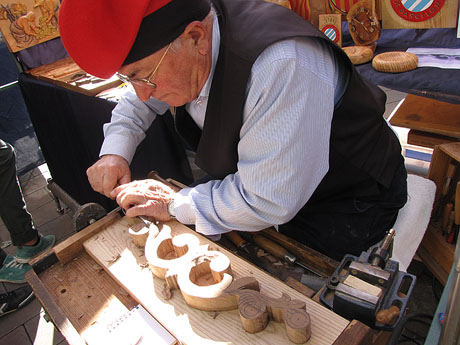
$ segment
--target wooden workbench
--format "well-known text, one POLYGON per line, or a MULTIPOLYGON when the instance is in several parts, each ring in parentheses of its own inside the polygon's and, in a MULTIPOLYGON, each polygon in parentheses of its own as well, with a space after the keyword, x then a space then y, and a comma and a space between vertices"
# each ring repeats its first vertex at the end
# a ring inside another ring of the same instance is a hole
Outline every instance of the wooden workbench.
MULTIPOLYGON (((266 329, 260 333, 250 334, 243 331, 237 310, 214 313, 206 312, 188 307, 179 291, 175 291, 173 298, 169 300, 164 299, 161 292, 164 287, 164 281, 153 276, 146 265, 141 249, 134 246, 127 232, 131 220, 123 217, 117 212, 113 211, 100 220, 56 246, 52 253, 40 258, 33 263, 34 269, 27 274, 27 280, 34 290, 36 295, 53 322, 70 344, 85 344, 85 336, 94 325, 102 322, 114 305, 121 311, 130 309, 140 303, 172 334, 184 344, 290 344, 283 325, 271 321, 266 329), (97 251, 102 252, 96 259, 90 256, 97 251), (91 255, 84 250, 83 246, 87 247, 91 255)), ((277 298, 284 292, 292 298, 305 301, 312 323, 312 337, 306 344, 375 344, 375 332, 360 322, 347 320, 334 313, 261 270, 174 220, 163 225, 170 228, 174 234, 190 232, 196 234, 202 243, 209 243, 213 248, 222 252, 230 258, 233 272, 238 277, 252 275, 258 280, 263 294, 277 298)))

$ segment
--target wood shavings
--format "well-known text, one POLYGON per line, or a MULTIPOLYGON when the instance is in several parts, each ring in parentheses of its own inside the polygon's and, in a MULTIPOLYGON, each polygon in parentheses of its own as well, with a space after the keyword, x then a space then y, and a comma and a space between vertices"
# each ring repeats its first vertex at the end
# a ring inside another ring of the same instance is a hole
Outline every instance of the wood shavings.
POLYGON ((165 300, 168 300, 172 298, 172 292, 168 285, 165 283, 163 288, 161 292, 162 295, 165 300))
POLYGON ((146 262, 144 263, 139 263, 139 265, 142 269, 150 267, 148 266, 150 265, 146 262))
POLYGON ((208 314, 212 319, 216 319, 219 314, 219 312, 208 312, 208 314))
POLYGON ((107 263, 115 263, 121 256, 119 253, 115 256, 111 258, 113 259, 106 260, 107 263))

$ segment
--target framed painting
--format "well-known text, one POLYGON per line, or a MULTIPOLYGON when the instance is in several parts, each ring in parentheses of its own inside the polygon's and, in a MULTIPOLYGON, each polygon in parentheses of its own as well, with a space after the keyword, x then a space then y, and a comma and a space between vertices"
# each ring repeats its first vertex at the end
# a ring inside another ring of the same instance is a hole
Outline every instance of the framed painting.
POLYGON ((455 28, 458 24, 457 20, 459 0, 382 0, 382 27, 385 29, 419 29, 442 28, 455 28))
POLYGON ((60 4, 59 0, 0 0, 0 30, 5 41, 9 49, 13 53, 46 41, 59 36, 58 21, 58 12, 60 4))

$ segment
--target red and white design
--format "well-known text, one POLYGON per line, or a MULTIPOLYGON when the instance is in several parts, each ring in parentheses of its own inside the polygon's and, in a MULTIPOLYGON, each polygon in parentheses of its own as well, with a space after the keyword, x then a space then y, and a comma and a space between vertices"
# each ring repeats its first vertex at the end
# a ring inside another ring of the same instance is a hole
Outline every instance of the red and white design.
POLYGON ((390 0, 393 9, 397 15, 405 20, 413 22, 421 22, 433 18, 441 9, 445 3, 446 0, 390 0))
POLYGON ((340 39, 340 33, 337 27, 334 25, 328 24, 330 25, 326 25, 321 29, 324 34, 335 43, 338 43, 340 39))

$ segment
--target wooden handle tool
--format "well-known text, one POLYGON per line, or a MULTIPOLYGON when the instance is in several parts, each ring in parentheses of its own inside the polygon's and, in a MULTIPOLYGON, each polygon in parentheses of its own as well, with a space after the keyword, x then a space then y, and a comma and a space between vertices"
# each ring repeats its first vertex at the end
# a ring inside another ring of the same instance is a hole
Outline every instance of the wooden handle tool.
POLYGON ((441 193, 437 209, 435 218, 439 218, 441 212, 442 212, 446 199, 447 195, 449 192, 451 184, 451 182, 455 174, 457 168, 456 164, 451 162, 448 167, 446 175, 445 180, 441 193))
POLYGON ((251 261, 254 264, 258 266, 277 278, 281 279, 281 272, 267 262, 262 258, 257 255, 259 248, 252 244, 246 241, 235 231, 232 231, 224 235, 237 247, 241 254, 251 261))
POLYGON ((256 233, 253 237, 254 242, 260 247, 277 258, 283 260, 285 260, 291 263, 295 261, 296 257, 290 253, 283 247, 279 245, 273 241, 264 236, 256 233))
POLYGON ((244 248, 247 244, 247 243, 236 231, 232 231, 230 232, 225 234, 225 235, 232 243, 236 245, 236 247, 240 249, 244 248))
POLYGON ((254 242, 261 248, 267 252, 280 259, 284 260, 290 264, 296 264, 302 268, 319 276, 324 276, 316 271, 299 262, 296 256, 283 247, 279 245, 270 239, 264 236, 256 233, 253 237, 254 242))
POLYGON ((447 203, 444 208, 443 213, 441 224, 441 226, 442 234, 444 235, 447 233, 449 222, 450 217, 453 210, 453 204, 451 203, 447 203))
POLYGON ((449 234, 447 238, 447 242, 450 243, 454 243, 458 235, 458 234, 460 227, 460 181, 457 183, 455 197, 454 218, 455 227, 454 228, 449 234))

